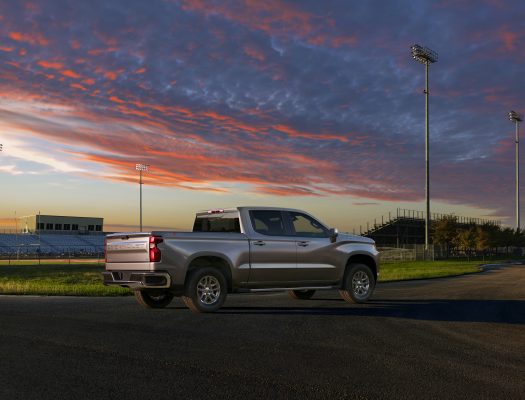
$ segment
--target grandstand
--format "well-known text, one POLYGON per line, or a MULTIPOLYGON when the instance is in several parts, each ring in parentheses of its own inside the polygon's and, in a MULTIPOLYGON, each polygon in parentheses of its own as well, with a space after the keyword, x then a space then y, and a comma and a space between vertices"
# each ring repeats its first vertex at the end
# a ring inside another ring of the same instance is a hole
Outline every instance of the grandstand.
POLYGON ((104 235, 85 236, 81 235, 45 234, 38 235, 32 234, 0 234, 0 258, 11 258, 14 256, 23 258, 78 257, 100 257, 104 250, 104 235))
POLYGON ((0 258, 10 258, 14 256, 18 258, 86 257, 100 257, 104 250, 103 218, 69 216, 39 215, 18 217, 16 229, 0 234, 0 258))
MULTIPOLYGON (((417 245, 425 243, 425 221, 424 212, 415 210, 397 209, 396 213, 389 213, 387 218, 381 216, 381 223, 377 223, 375 219, 373 224, 368 224, 368 229, 361 235, 374 239, 379 247, 402 247, 408 245, 417 245)), ((481 225, 488 224, 501 225, 500 221, 491 220, 458 216, 455 216, 459 225, 465 227, 471 225, 481 225)), ((441 219, 448 214, 432 213, 430 219, 432 227, 432 221, 436 221, 441 219)))

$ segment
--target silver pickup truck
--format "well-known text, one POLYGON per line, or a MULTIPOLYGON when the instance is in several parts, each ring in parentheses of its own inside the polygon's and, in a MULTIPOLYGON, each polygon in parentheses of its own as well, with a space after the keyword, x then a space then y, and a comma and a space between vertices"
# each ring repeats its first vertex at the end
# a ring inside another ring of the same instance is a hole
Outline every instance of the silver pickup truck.
POLYGON ((152 308, 166 307, 175 296, 181 296, 186 305, 194 312, 214 312, 222 306, 228 293, 280 290, 287 290, 291 297, 297 299, 309 299, 319 289, 338 289, 345 301, 360 303, 367 301, 372 294, 379 275, 378 253, 373 240, 358 236, 338 233, 336 229, 330 229, 306 212, 293 209, 262 207, 240 207, 229 209, 212 210, 197 213, 192 232, 174 232, 154 231, 150 233, 122 233, 107 235, 105 247, 106 270, 103 274, 105 285, 118 285, 131 288, 140 304, 152 308))

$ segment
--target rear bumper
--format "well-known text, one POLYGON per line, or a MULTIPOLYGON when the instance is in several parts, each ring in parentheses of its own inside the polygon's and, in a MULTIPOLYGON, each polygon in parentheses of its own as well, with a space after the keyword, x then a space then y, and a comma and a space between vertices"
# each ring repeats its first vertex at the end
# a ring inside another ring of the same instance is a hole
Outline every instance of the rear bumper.
POLYGON ((102 273, 104 285, 114 286, 112 285, 128 287, 132 289, 155 288, 169 288, 171 285, 171 276, 166 272, 136 271, 107 271, 102 273))

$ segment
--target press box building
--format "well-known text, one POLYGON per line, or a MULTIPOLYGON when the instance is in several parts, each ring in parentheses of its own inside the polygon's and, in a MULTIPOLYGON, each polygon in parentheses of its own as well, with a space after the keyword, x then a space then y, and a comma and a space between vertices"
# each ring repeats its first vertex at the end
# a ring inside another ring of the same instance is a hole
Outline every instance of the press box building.
POLYGON ((27 233, 52 234, 103 234, 103 218, 93 217, 59 216, 51 215, 33 215, 20 218, 21 225, 18 228, 27 233))

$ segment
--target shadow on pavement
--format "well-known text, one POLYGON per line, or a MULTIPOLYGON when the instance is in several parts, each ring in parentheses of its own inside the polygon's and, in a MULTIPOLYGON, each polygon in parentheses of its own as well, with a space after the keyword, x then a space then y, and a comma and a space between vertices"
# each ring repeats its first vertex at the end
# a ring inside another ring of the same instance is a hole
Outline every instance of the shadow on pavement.
POLYGON ((386 300, 376 300, 363 305, 351 305, 338 307, 224 307, 218 312, 222 314, 269 315, 356 316, 400 318, 434 321, 467 322, 501 323, 512 324, 525 324, 525 301, 511 300, 386 300))

